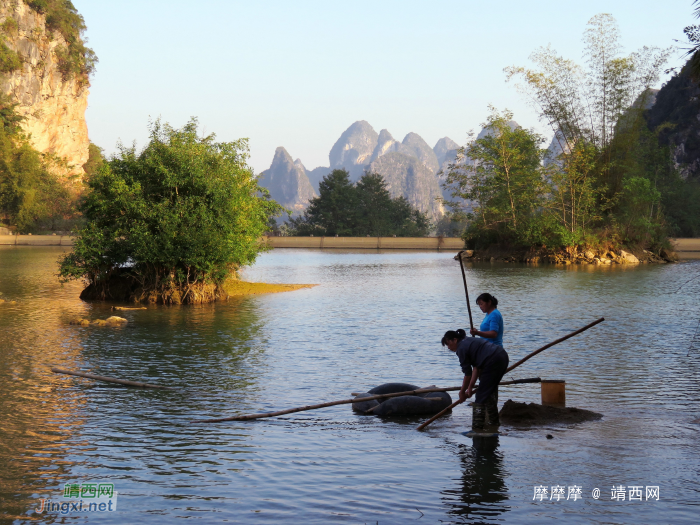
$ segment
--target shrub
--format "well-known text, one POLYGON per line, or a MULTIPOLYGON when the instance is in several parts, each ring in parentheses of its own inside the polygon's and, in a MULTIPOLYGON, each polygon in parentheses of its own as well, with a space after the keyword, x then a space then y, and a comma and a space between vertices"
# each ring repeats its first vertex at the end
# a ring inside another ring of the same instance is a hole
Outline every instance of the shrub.
POLYGON ((84 278, 88 283, 89 297, 138 300, 147 299, 167 303, 201 302, 215 299, 225 279, 240 266, 253 263, 263 247, 259 240, 266 229, 269 218, 282 210, 278 204, 265 198, 251 170, 247 165, 247 143, 245 139, 228 143, 215 143, 214 136, 198 137, 196 118, 179 130, 158 121, 152 125, 150 141, 142 152, 121 146, 118 155, 101 165, 88 181, 89 192, 80 207, 86 224, 78 233, 72 252, 61 261, 60 274, 62 281, 84 278))

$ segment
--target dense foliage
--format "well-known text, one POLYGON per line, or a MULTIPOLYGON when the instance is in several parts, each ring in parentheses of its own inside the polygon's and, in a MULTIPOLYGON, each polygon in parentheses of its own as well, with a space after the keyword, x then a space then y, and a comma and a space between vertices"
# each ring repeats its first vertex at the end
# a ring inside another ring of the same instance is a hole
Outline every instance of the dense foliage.
POLYGON ((262 248, 259 241, 266 228, 270 216, 279 212, 280 206, 261 195, 261 189, 247 163, 247 143, 245 139, 227 143, 217 143, 213 135, 202 137, 197 134, 197 120, 193 119, 180 130, 158 122, 151 126, 149 144, 139 153, 132 147, 122 147, 115 157, 97 167, 97 171, 88 181, 89 191, 80 207, 86 223, 78 232, 73 251, 62 260, 59 273, 63 280, 83 278, 96 287, 103 287, 104 297, 109 296, 110 278, 125 274, 139 282, 144 293, 153 290, 160 301, 167 302, 186 302, 201 284, 219 285, 238 267, 253 263, 262 248))
POLYGON ((83 82, 87 82, 88 77, 93 71, 98 60, 93 50, 85 46, 82 36, 86 28, 84 20, 70 0, 26 0, 28 6, 37 12, 46 16, 46 26, 49 31, 59 33, 66 42, 66 46, 60 46, 54 50, 59 64, 59 68, 65 79, 75 76, 79 77, 83 82))
POLYGON ((23 119, 15 111, 16 104, 11 103, 8 97, 4 96, 0 98, 0 221, 9 226, 15 227, 18 232, 27 233, 43 230, 58 230, 69 229, 75 220, 76 213, 74 205, 77 196, 59 182, 50 172, 42 155, 32 148, 19 125, 23 119))
POLYGON ((319 183, 319 196, 311 200, 310 205, 302 216, 291 220, 291 234, 303 236, 311 235, 344 236, 407 236, 414 237, 427 235, 430 229, 430 222, 425 214, 413 208, 404 197, 392 199, 381 174, 365 174, 355 185, 351 183, 348 172, 344 170, 334 170, 319 183))
POLYGON ((520 77, 541 117, 556 134, 550 150, 542 149, 543 138, 534 132, 507 126, 512 114, 493 111, 485 125, 490 134, 470 143, 460 150, 457 161, 450 166, 447 182, 457 200, 452 205, 455 215, 467 217, 469 223, 465 236, 473 245, 482 246, 496 243, 524 246, 570 247, 600 245, 636 245, 652 249, 663 248, 669 234, 693 233, 693 216, 699 207, 682 196, 689 189, 672 163, 669 149, 648 128, 646 117, 653 93, 650 88, 657 82, 669 51, 645 48, 626 57, 620 56, 617 26, 610 15, 599 15, 590 20, 585 35, 587 67, 583 68, 559 56, 550 48, 541 49, 532 56, 538 68, 507 68, 509 77, 520 77))

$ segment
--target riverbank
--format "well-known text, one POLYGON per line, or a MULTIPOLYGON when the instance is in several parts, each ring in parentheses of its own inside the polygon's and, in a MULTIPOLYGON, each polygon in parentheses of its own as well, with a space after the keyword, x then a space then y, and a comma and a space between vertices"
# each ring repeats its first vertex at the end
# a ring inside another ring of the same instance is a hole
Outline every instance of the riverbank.
POLYGON ((222 287, 229 297, 248 295, 254 295, 272 293, 278 293, 298 290, 305 288, 312 288, 318 284, 279 284, 271 283, 249 282, 237 280, 229 280, 224 283, 222 287))
MULTIPOLYGON (((464 244, 462 238, 428 237, 424 238, 364 237, 264 237, 263 239, 273 248, 349 249, 376 249, 389 250, 393 249, 452 250, 457 251, 463 249, 464 244)), ((71 236, 48 235, 0 235, 0 245, 23 246, 73 246, 73 240, 71 236)), ((679 260, 700 259, 700 238, 671 239, 671 243, 679 260)), ((525 253, 521 254, 500 251, 498 254, 492 253, 479 252, 474 256, 481 260, 488 255, 487 260, 494 256, 497 260, 516 259, 526 262, 534 257, 539 257, 538 261, 544 262, 542 253, 528 252, 530 257, 524 257, 525 253)), ((643 253, 630 252, 643 262, 646 257, 643 253)), ((565 257, 560 257, 560 262, 564 264, 565 257)))
MULTIPOLYGON (((535 264, 541 263, 570 265, 569 264, 609 265, 616 264, 630 265, 643 264, 660 264, 676 262, 681 258, 677 253, 671 250, 663 250, 658 254, 642 249, 629 249, 625 250, 612 248, 560 249, 553 250, 544 248, 536 249, 517 249, 496 246, 481 250, 466 250, 462 258, 476 261, 511 262, 535 264)), ((689 251, 684 254, 686 259, 700 258, 700 252, 689 251)))

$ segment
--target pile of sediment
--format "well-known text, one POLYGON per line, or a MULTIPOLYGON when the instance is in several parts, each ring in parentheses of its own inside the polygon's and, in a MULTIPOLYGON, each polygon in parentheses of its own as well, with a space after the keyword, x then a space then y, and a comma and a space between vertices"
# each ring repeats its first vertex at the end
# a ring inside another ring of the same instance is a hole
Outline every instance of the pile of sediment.
POLYGON ((533 403, 522 403, 513 401, 509 399, 504 404, 499 414, 502 421, 509 424, 532 425, 555 423, 577 423, 588 421, 601 419, 604 415, 592 411, 571 407, 563 407, 545 406, 533 403))

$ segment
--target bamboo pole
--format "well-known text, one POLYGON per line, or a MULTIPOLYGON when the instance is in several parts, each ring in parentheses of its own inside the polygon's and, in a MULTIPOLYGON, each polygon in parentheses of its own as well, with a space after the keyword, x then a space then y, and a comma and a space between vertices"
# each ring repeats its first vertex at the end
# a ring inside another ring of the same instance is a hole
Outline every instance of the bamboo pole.
MULTIPOLYGON (((588 329, 604 321, 604 318, 600 318, 586 326, 552 342, 529 354, 511 366, 507 368, 506 373, 521 365, 523 363, 532 357, 543 351, 588 329)), ((416 428, 417 430, 421 430, 440 417, 461 403, 459 399, 457 401, 416 428)), ((498 385, 504 384, 503 382, 498 385)))
MULTIPOLYGON (((370 396, 369 397, 348 399, 298 407, 274 412, 244 415, 204 420, 193 420, 189 423, 215 423, 229 421, 242 421, 279 416, 297 412, 313 410, 338 405, 369 401, 378 399, 411 395, 416 395, 421 393, 455 391, 462 387, 456 386, 454 387, 417 389, 416 390, 370 396)), ((540 378, 530 378, 499 383, 501 386, 511 384, 530 383, 541 382, 540 378)))
POLYGON ((470 324, 470 328, 473 329, 474 327, 472 315, 469 298, 466 277, 462 257, 463 251, 459 251, 458 255, 463 281, 465 292, 469 318, 470 324))
POLYGON ((51 371, 55 373, 72 375, 102 381, 143 388, 148 388, 170 390, 176 390, 175 388, 145 383, 112 378, 88 373, 72 371, 52 367, 51 371))
MULTIPOLYGON (((428 420, 417 427, 417 430, 421 430, 440 417, 446 413, 450 411, 458 405, 463 402, 459 399, 432 417, 428 420)), ((478 390, 478 387, 475 389, 474 390, 478 390)))
POLYGON ((571 333, 548 344, 529 354, 508 368, 507 367, 506 373, 521 365, 523 363, 536 355, 541 352, 582 332, 587 330, 592 327, 604 321, 606 318, 599 318, 599 319, 571 333))

